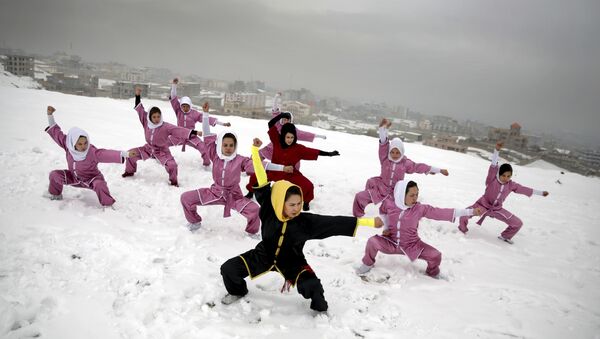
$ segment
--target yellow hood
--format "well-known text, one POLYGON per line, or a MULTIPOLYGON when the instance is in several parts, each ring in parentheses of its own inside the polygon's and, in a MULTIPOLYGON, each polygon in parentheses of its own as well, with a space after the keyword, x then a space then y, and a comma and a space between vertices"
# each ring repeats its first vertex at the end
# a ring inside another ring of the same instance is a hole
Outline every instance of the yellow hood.
MULTIPOLYGON (((280 221, 284 222, 297 216, 300 212, 296 215, 291 218, 285 218, 283 215, 283 211, 286 193, 289 188, 293 186, 299 187, 298 186, 286 180, 280 180, 275 182, 272 186, 271 197, 271 202, 275 213, 277 217, 280 221)), ((303 203, 303 198, 301 194, 302 201, 303 203)))

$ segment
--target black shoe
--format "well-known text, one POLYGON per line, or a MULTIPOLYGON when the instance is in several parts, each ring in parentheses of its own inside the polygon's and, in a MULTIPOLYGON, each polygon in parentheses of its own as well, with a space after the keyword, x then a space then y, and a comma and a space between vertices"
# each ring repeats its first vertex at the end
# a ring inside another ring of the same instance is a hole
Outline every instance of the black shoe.
POLYGON ((124 172, 122 175, 123 178, 128 177, 134 176, 134 173, 124 172))
POLYGON ((245 196, 246 198, 251 199, 253 198, 253 192, 251 192, 249 191, 245 196))
POLYGON ((304 202, 303 206, 302 210, 303 208, 303 211, 309 211, 310 209, 309 204, 308 202, 304 202))
POLYGON ((328 304, 324 298, 325 297, 320 296, 312 298, 310 306, 311 309, 318 312, 323 312, 327 311, 328 307, 328 304))

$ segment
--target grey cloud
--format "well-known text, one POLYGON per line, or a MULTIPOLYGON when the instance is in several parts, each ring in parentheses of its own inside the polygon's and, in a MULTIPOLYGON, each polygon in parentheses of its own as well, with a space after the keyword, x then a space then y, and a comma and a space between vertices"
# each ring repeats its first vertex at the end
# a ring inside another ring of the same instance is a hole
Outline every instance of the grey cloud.
POLYGON ((525 127, 546 130, 570 130, 597 135, 591 126, 600 126, 600 19, 600 2, 582 0, 567 2, 555 0, 509 1, 379 1, 353 2, 350 9, 343 8, 345 1, 293 3, 261 1, 141 1, 111 0, 102 2, 66 0, 40 1, 25 0, 1 4, 0 40, 10 46, 42 53, 68 49, 72 43, 74 52, 88 60, 103 61, 114 60, 134 65, 168 67, 180 73, 190 72, 209 77, 228 79, 261 79, 276 87, 307 87, 318 93, 348 98, 381 100, 393 104, 403 104, 427 113, 452 115, 500 125, 518 121, 525 127))

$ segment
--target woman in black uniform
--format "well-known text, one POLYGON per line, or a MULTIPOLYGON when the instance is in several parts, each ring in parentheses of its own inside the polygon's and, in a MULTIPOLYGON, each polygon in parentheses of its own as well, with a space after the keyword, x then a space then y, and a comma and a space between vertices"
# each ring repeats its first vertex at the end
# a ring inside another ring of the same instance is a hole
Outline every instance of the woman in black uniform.
POLYGON ((302 250, 306 241, 313 239, 323 239, 335 235, 354 236, 358 226, 382 227, 384 222, 379 218, 361 218, 342 216, 326 216, 308 213, 301 213, 303 202, 301 188, 285 180, 276 181, 272 186, 267 182, 266 173, 261 163, 258 151, 263 142, 255 137, 252 149, 252 159, 259 186, 254 188, 256 199, 260 206, 260 212, 262 240, 254 249, 226 261, 221 267, 221 272, 228 294, 221 300, 225 304, 229 304, 249 293, 244 278, 248 276, 252 279, 271 271, 279 272, 285 279, 284 288, 297 286, 298 291, 305 299, 311 299, 310 308, 316 311, 326 311, 328 307, 321 282, 307 263, 302 250))

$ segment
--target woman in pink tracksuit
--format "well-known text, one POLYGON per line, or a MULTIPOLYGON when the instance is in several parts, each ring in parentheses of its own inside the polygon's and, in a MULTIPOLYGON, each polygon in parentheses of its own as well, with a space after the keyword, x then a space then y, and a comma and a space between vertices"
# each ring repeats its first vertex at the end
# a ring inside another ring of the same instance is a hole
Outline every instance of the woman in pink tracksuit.
POLYGON ((188 227, 192 232, 200 227, 202 219, 196 210, 198 205, 202 206, 211 205, 225 205, 223 217, 229 217, 231 208, 242 214, 247 219, 246 232, 252 235, 257 233, 260 228, 260 220, 258 215, 259 207, 255 202, 243 196, 240 186, 240 177, 242 172, 254 173, 251 159, 236 153, 237 138, 234 132, 222 131, 216 136, 210 134, 209 120, 208 113, 204 112, 203 130, 207 153, 213 163, 212 174, 214 182, 210 188, 201 188, 183 193, 180 198, 186 219, 189 223, 188 227))
POLYGON ((426 275, 437 279, 440 272, 439 267, 442 255, 438 250, 421 240, 418 234, 419 220, 423 218, 438 220, 451 221, 458 217, 476 215, 480 214, 479 209, 463 209, 437 208, 417 202, 419 191, 416 183, 412 181, 398 181, 395 186, 392 199, 386 199, 382 204, 382 218, 384 222, 384 229, 382 235, 376 235, 368 239, 362 264, 357 270, 358 275, 364 275, 374 266, 376 254, 380 251, 387 254, 404 254, 412 261, 423 258, 427 263, 426 275))
POLYGON ((178 127, 166 122, 163 122, 161 112, 158 107, 152 107, 149 113, 146 112, 141 102, 141 88, 136 88, 135 109, 138 113, 139 119, 144 129, 145 137, 147 143, 143 146, 135 148, 136 155, 127 159, 125 171, 121 177, 126 177, 133 176, 137 169, 137 160, 147 160, 153 158, 159 161, 165 168, 169 175, 170 184, 174 186, 178 186, 177 175, 177 164, 174 159, 169 150, 169 146, 173 145, 172 139, 189 139, 198 135, 198 132, 192 129, 178 127))
MULTIPOLYGON (((203 113, 191 108, 192 104, 190 97, 185 96, 180 99, 177 95, 177 85, 180 79, 176 78, 173 80, 170 97, 170 101, 177 118, 177 126, 190 129, 194 129, 197 122, 202 122, 203 113)), ((185 151, 185 146, 188 145, 199 151, 203 160, 203 166, 210 166, 210 159, 205 149, 205 145, 200 138, 196 136, 188 139, 184 138, 172 137, 171 142, 175 145, 182 145, 182 151, 185 151)), ((231 124, 227 122, 225 123, 219 122, 217 118, 211 117, 210 120, 210 125, 214 126, 218 124, 225 126, 231 126, 231 124)))
POLYGON ((102 174, 98 168, 98 163, 123 163, 125 157, 136 155, 134 151, 127 152, 103 149, 99 149, 90 143, 89 135, 84 131, 76 127, 71 128, 66 136, 62 131, 60 127, 54 120, 53 113, 56 111, 54 107, 48 105, 47 112, 49 126, 45 130, 50 136, 59 146, 65 150, 68 169, 50 171, 49 178, 50 182, 49 186, 50 200, 62 200, 63 185, 92 189, 97 195, 101 206, 111 206, 116 201, 110 194, 107 184, 102 174))
MULTIPOLYGON (((273 171, 284 171, 287 173, 300 170, 300 160, 292 166, 284 166, 280 164, 276 164, 271 162, 273 155, 273 144, 269 143, 258 152, 262 160, 269 160, 265 166, 266 170, 273 171)), ((319 138, 326 139, 326 136, 305 131, 296 128, 296 133, 297 141, 313 142, 315 138, 319 138)), ((274 99, 272 107, 272 119, 280 114, 281 93, 277 93, 274 99)), ((275 125, 279 134, 281 133, 282 126, 288 123, 293 123, 293 116, 291 112, 287 112, 291 118, 283 118, 275 125)), ((245 196, 252 199, 253 193, 253 186, 256 185, 256 181, 255 177, 251 177, 245 188, 250 192, 245 196)))
MULTIPOLYGON (((511 165, 506 163, 498 167, 499 152, 503 144, 498 142, 494 151, 486 180, 486 188, 484 194, 470 207, 475 208, 479 208, 483 211, 482 215, 477 224, 481 225, 484 219, 488 216, 499 220, 509 225, 498 238, 508 243, 513 244, 512 239, 522 226, 522 221, 517 217, 502 207, 504 201, 511 192, 525 195, 530 197, 534 194, 544 196, 550 194, 546 191, 541 191, 523 186, 511 180, 512 174, 512 169, 511 165)), ((465 234, 468 230, 467 225, 470 217, 465 216, 460 218, 458 229, 465 234)))
POLYGON ((359 217, 364 215, 366 206, 371 203, 377 204, 383 201, 393 193, 394 187, 399 180, 403 180, 405 174, 418 173, 431 173, 429 174, 441 173, 446 176, 450 173, 445 169, 441 169, 422 163, 416 163, 406 157, 404 151, 404 146, 401 139, 395 138, 390 141, 388 138, 388 130, 391 125, 390 121, 384 118, 381 122, 379 128, 379 158, 381 166, 381 172, 379 176, 368 179, 365 185, 365 190, 357 193, 353 203, 353 215, 359 217))

